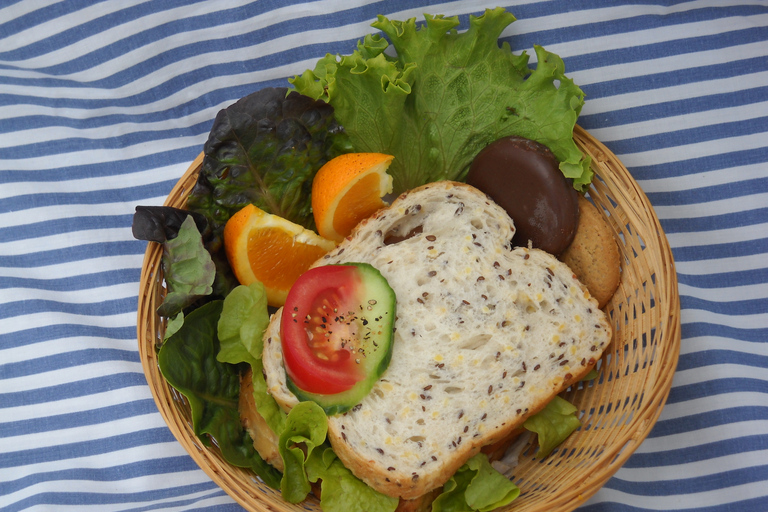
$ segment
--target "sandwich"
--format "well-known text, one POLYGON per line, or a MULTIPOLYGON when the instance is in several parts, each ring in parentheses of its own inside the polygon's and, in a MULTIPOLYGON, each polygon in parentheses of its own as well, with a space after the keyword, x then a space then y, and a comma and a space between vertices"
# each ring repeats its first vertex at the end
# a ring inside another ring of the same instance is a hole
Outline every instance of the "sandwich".
MULTIPOLYGON (((391 205, 359 224, 348 238, 319 260, 314 267, 352 263, 368 264, 378 270, 395 292, 397 314, 392 335, 391 362, 369 393, 343 413, 328 415, 328 440, 338 458, 355 476, 380 493, 406 502, 428 503, 465 463, 482 450, 507 445, 528 419, 544 408, 554 397, 589 373, 612 337, 608 319, 568 266, 544 251, 511 245, 516 228, 506 212, 479 190, 462 183, 444 181, 425 185, 400 195, 391 205)), ((280 311, 272 315, 264 335, 263 368, 269 393, 286 413, 301 403, 292 390, 282 357, 281 320, 285 318, 280 311)), ((241 401, 241 414, 254 439, 266 439, 254 409, 241 401)), ((264 459, 279 465, 278 449, 255 446, 264 459)))

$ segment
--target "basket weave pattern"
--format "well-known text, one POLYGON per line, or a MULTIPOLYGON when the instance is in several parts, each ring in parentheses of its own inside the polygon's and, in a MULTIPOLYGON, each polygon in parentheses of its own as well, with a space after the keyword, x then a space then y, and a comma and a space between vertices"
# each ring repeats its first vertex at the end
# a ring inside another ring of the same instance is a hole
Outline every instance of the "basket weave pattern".
MULTIPOLYGON (((582 151, 591 157, 595 177, 588 195, 607 218, 619 247, 622 264, 621 284, 605 310, 614 325, 613 339, 598 363, 598 378, 575 385, 563 395, 580 410, 582 427, 542 462, 533 457, 533 446, 523 450, 514 480, 521 489, 521 496, 502 511, 548 512, 573 510, 593 494, 616 472, 648 434, 656 421, 669 393, 680 347, 680 310, 676 275, 671 251, 663 231, 648 199, 623 165, 608 149, 581 128, 576 127, 573 138, 582 151)), ((265 485, 247 470, 231 466, 223 460, 216 449, 205 447, 193 434, 187 402, 163 378, 158 368, 156 348, 163 339, 166 323, 154 313, 166 294, 161 268, 162 246, 149 243, 141 273, 138 314, 138 343, 143 369, 159 410, 173 434, 202 469, 234 499, 248 511, 278 511, 321 510, 314 497, 296 506, 283 501, 279 493, 265 485)), ((200 154, 168 196, 165 205, 183 208, 203 162, 200 154)))

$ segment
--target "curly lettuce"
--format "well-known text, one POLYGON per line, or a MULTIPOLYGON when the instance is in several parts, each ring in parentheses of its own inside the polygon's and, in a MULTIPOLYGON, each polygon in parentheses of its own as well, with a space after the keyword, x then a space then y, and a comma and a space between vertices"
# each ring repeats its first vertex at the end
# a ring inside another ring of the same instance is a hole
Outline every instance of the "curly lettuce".
POLYGON ((590 183, 592 174, 588 160, 572 140, 573 129, 584 102, 584 92, 565 75, 563 60, 539 46, 534 46, 538 62, 535 69, 529 69, 527 53, 513 54, 508 43, 499 46, 498 39, 504 29, 516 19, 503 8, 488 9, 482 16, 470 16, 468 31, 457 32, 458 17, 425 15, 426 23, 418 26, 415 20, 395 21, 380 15, 372 25, 389 38, 397 55, 385 53, 390 44, 379 34, 365 36, 351 55, 343 56, 327 54, 314 68, 288 80, 297 92, 330 103, 356 151, 384 152, 396 156, 388 171, 393 175, 395 194, 438 179, 464 180, 473 159, 487 144, 505 136, 516 135, 535 140, 549 147, 558 159, 563 173, 580 190, 590 183))

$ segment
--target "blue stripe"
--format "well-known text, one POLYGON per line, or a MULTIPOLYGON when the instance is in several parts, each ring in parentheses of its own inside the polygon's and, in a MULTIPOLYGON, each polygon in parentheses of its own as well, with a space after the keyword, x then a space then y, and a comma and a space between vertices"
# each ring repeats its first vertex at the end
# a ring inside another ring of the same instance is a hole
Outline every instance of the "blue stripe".
MULTIPOLYGON (((768 192, 768 177, 750 179, 731 182, 727 186, 717 185, 709 187, 693 188, 684 191, 664 192, 650 192, 646 194, 654 206, 669 206, 704 203, 719 200, 748 196, 768 192)), ((765 150, 768 157, 768 145, 765 150)), ((761 222, 766 222, 764 216, 761 222)))
POLYGON ((768 298, 721 302, 708 300, 690 296, 680 295, 681 305, 682 309, 697 309, 714 313, 733 316, 736 317, 746 315, 755 315, 764 313, 768 311, 768 298))
POLYGON ((70 506, 83 507, 89 505, 100 505, 120 503, 144 502, 156 500, 162 500, 172 497, 176 497, 200 492, 214 488, 216 484, 212 482, 206 482, 201 484, 187 485, 156 490, 130 493, 110 493, 74 492, 70 493, 58 492, 42 492, 15 503, 13 507, 6 509, 8 512, 21 510, 35 506, 70 506))
POLYGON ((742 454, 764 450, 768 449, 768 436, 754 435, 753 435, 709 443, 700 444, 693 447, 668 450, 662 452, 640 453, 633 454, 623 467, 630 468, 652 468, 660 466, 671 466, 706 461, 727 455, 742 454))
POLYGON ((768 237, 763 239, 708 245, 682 247, 672 248, 675 261, 679 262, 690 261, 712 260, 719 259, 742 256, 747 256, 768 253, 768 237))
POLYGON ((105 215, 103 216, 90 216, 72 217, 51 219, 21 226, 0 227, 0 238, 5 242, 24 240, 30 238, 30 233, 34 233, 35 238, 39 237, 97 229, 105 229, 131 227, 133 215, 105 215))
POLYGON ((37 358, 33 358, 13 363, 0 364, 0 379, 9 379, 22 377, 79 366, 109 361, 122 361, 140 363, 138 352, 134 350, 129 351, 109 348, 99 348, 95 349, 85 349, 50 355, 37 358))
MULTIPOLYGON (((649 436, 651 438, 658 438, 697 431, 718 426, 734 424, 734 429, 741 431, 745 436, 753 433, 745 430, 743 426, 737 425, 740 423, 754 421, 762 421, 768 419, 768 407, 758 407, 753 405, 751 406, 725 408, 704 413, 692 414, 669 420, 661 420, 657 422, 649 436)), ((768 448, 768 436, 761 434, 756 436, 759 440, 760 449, 768 448)), ((735 440, 729 440, 721 442, 731 443, 735 440)), ((674 461, 668 464, 675 464, 674 461)), ((752 442, 757 442, 753 438, 752 442)))
POLYGON ((114 242, 102 242, 80 245, 73 247, 18 255, 0 256, 0 267, 32 268, 68 262, 89 260, 101 256, 136 255, 144 253, 147 243, 139 240, 126 240, 114 242))
POLYGON ((76 291, 127 283, 135 283, 138 290, 140 275, 140 268, 110 269, 103 272, 56 278, 48 279, 36 279, 24 277, 6 276, 0 276, 0 289, 20 288, 53 291, 76 291))
MULTIPOLYGON (((761 56, 737 60, 732 60, 724 63, 674 70, 628 78, 624 78, 589 84, 582 86, 587 98, 595 99, 668 87, 705 82, 713 80, 733 78, 765 71, 768 67, 768 57, 761 56)), ((573 71, 570 60, 566 60, 566 70, 573 71)), ((638 46, 634 48, 638 55, 645 55, 638 46)), ((607 61, 594 64, 607 65, 607 61)), ((659 57, 667 56, 664 54, 659 57)))
MULTIPOLYGON (((691 218, 669 219, 662 220, 664 230, 666 234, 679 233, 702 232, 763 224, 768 222, 768 207, 716 215, 691 218)), ((766 190, 768 193, 768 186, 766 190)))
POLYGON ((107 339, 119 339, 123 340, 136 338, 136 327, 109 327, 73 324, 55 324, 46 326, 22 330, 10 333, 0 333, 0 347, 7 349, 33 345, 37 343, 58 339, 63 339, 75 337, 95 337, 107 339))
MULTIPOLYGON (((47 54, 54 48, 63 48, 118 26, 126 24, 141 18, 175 8, 199 2, 202 0, 165 0, 161 2, 146 2, 106 14, 35 42, 10 51, 0 52, 0 60, 7 61, 27 60, 47 54)), ((69 0, 63 3, 45 7, 6 23, 0 25, 0 32, 7 36, 36 27, 48 21, 57 19, 65 15, 83 10, 87 13, 97 2, 86 0, 69 0)), ((118 52, 113 52, 112 58, 124 52, 125 48, 118 52)), ((187 26, 182 32, 195 28, 193 26, 187 26)), ((138 34, 131 37, 135 45, 138 34)), ((72 67, 72 71, 80 71, 81 69, 72 67)), ((130 41, 124 41, 124 45, 130 45, 130 41)))
POLYGON ((751 329, 743 328, 738 328, 703 322, 682 323, 682 335, 683 339, 704 336, 710 336, 727 338, 731 338, 737 340, 751 342, 768 342, 768 328, 755 328, 751 329))
MULTIPOLYGON (((633 177, 639 181, 645 180, 684 176, 718 170, 768 163, 768 148, 764 147, 737 151, 728 151, 728 147, 724 147, 722 152, 714 155, 689 159, 672 163, 666 162, 658 164, 639 166, 633 166, 629 169, 633 177)), ((610 147, 611 143, 607 141, 606 146, 610 147)), ((721 188, 729 188, 730 184, 721 188)))
POLYGON ((711 365, 728 364, 734 364, 764 368, 768 368, 768 356, 723 349, 710 349, 680 355, 677 367, 678 371, 700 368, 711 365))
POLYGON ((112 453, 114 452, 147 445, 175 442, 175 439, 167 427, 158 427, 104 438, 57 445, 55 450, 47 447, 0 453, 0 468, 16 467, 25 465, 38 464, 112 453))
MULTIPOLYGON (((172 501, 136 508, 124 509, 124 512, 145 512, 160 509, 165 509, 169 507, 180 507, 196 503, 200 501, 221 495, 225 495, 224 490, 213 493, 209 496, 200 498, 172 501)), ((196 506, 193 510, 196 512, 242 512, 243 508, 238 503, 228 503, 226 504, 221 504, 205 507, 196 506)))
POLYGON ((61 313, 77 315, 102 317, 132 312, 137 310, 137 297, 108 300, 91 303, 73 303, 50 300, 36 299, 5 303, 0 311, 0 319, 39 313, 61 313))
MULTIPOLYGON (((0 438, 17 437, 21 431, 27 434, 32 434, 53 432, 57 430, 68 429, 103 423, 105 419, 111 421, 157 413, 157 406, 152 399, 142 399, 130 402, 87 410, 48 416, 43 421, 39 418, 11 421, 0 423, 0 438)), ((0 495, 2 495, 2 482, 0 482, 0 495)))
POLYGON ((206 121, 188 127, 159 130, 149 130, 126 133, 116 137, 102 138, 70 138, 49 140, 41 143, 22 145, 0 149, 0 159, 11 160, 38 157, 61 154, 77 151, 102 150, 116 149, 164 139, 171 139, 204 133, 210 130, 211 122, 206 121))
POLYGON ((756 87, 732 92, 713 94, 672 101, 668 101, 629 108, 602 112, 598 114, 582 114, 578 121, 579 125, 588 130, 606 128, 656 119, 687 115, 699 112, 712 112, 712 115, 717 115, 719 110, 726 108, 730 108, 764 102, 768 95, 768 87, 756 87))
MULTIPOLYGON (((744 5, 725 6, 690 9, 680 12, 668 12, 660 15, 654 14, 641 14, 624 18, 569 26, 562 26, 555 29, 536 31, 512 36, 501 40, 509 41, 513 49, 533 48, 534 43, 545 46, 554 44, 626 33, 629 38, 633 32, 666 27, 670 28, 691 23, 712 20, 720 20, 726 17, 741 16, 756 16, 766 13, 768 9, 764 6, 744 5)), ((612 57, 611 62, 634 62, 687 52, 705 50, 714 47, 713 43, 726 47, 731 46, 728 41, 738 41, 737 33, 751 30, 745 29, 740 31, 726 32, 730 35, 723 40, 716 35, 690 38, 672 43, 658 43, 598 53, 601 57, 607 54, 612 57)), ((597 0, 541 3, 510 7, 509 9, 518 19, 530 21, 536 18, 555 14, 604 8, 607 2, 597 0)), ((604 57, 597 62, 590 55, 575 57, 566 60, 566 71, 577 69, 590 69, 604 64, 604 57)), ((643 2, 652 5, 658 2, 643 2)), ((669 6, 668 2, 657 3, 669 6)))
POLYGON ((190 164, 201 152, 205 139, 201 138, 200 145, 171 150, 139 157, 116 161, 96 162, 98 163, 49 168, 42 170, 18 170, 6 168, 0 171, 0 183, 55 182, 87 178, 91 178, 95 176, 104 177, 127 175, 142 171, 151 170, 178 164, 190 164))
POLYGON ((763 284, 768 282, 768 268, 758 268, 756 269, 732 272, 726 272, 711 274, 706 274, 698 275, 677 273, 678 283, 702 289, 714 289, 759 284, 763 284))
POLYGON ((737 469, 694 477, 669 480, 657 480, 651 486, 644 482, 633 482, 614 477, 606 483, 606 487, 638 496, 679 496, 681 489, 690 494, 700 492, 704 492, 731 487, 733 482, 738 482, 742 485, 768 480, 768 465, 737 469))
POLYGON ((118 373, 51 386, 6 393, 0 393, 0 409, 47 403, 73 398, 81 397, 126 388, 139 386, 147 387, 147 380, 143 373, 118 373))
POLYGON ((15 480, 11 480, 0 482, 0 495, 7 495, 44 482, 67 481, 77 481, 113 482, 129 478, 134 478, 195 470, 199 468, 189 456, 177 456, 131 463, 101 468, 74 468, 70 469, 44 472, 24 476, 15 480))
MULTIPOLYGON (((768 510, 768 496, 750 498, 745 500, 731 501, 721 504, 706 506, 696 506, 695 508, 685 507, 678 505, 673 509, 677 512, 762 512, 768 510)), ((578 510, 581 512, 659 512, 659 508, 645 508, 638 506, 608 501, 604 501, 583 506, 578 510)), ((682 497, 685 493, 681 487, 680 492, 682 497)))
POLYGON ((669 132, 660 127, 660 133, 628 139, 611 141, 611 148, 616 154, 633 153, 661 149, 717 140, 768 132, 768 117, 760 117, 742 121, 726 122, 669 132))
POLYGON ((706 398, 724 394, 744 392, 754 392, 768 394, 768 381, 746 378, 733 377, 725 379, 714 379, 698 383, 679 386, 674 386, 670 391, 668 399, 668 403, 678 403, 701 398, 706 398))

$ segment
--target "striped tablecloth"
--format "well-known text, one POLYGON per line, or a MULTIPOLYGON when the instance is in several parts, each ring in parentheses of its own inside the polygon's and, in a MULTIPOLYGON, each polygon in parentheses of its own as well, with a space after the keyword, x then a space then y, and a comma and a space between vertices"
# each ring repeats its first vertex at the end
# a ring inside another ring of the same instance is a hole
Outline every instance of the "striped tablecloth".
MULTIPOLYGON (((136 335, 137 292, 145 244, 132 238, 130 225, 136 204, 160 204, 202 147, 217 111, 258 88, 286 84, 286 78, 309 68, 326 52, 348 54, 378 13, 395 19, 420 18, 423 12, 459 15, 465 27, 468 15, 500 4, 483 1, 256 0, 251 3, 179 0, 123 1, 0 0, 0 510, 237 510, 241 509, 199 469, 175 441, 156 409, 139 362, 136 335)), ((638 0, 630 3, 592 0, 557 0, 504 4, 518 19, 503 35, 517 52, 539 44, 565 58, 566 71, 588 95, 579 123, 618 155, 647 193, 668 236, 676 259, 682 307, 682 350, 669 401, 651 435, 603 489, 582 506, 585 511, 689 510, 768 511, 768 2, 753 0, 638 0)))

